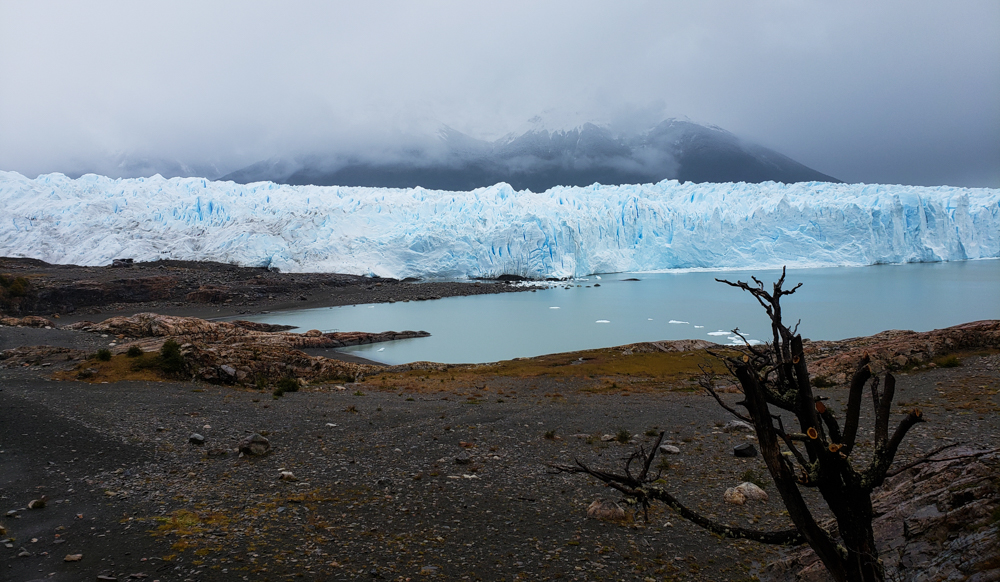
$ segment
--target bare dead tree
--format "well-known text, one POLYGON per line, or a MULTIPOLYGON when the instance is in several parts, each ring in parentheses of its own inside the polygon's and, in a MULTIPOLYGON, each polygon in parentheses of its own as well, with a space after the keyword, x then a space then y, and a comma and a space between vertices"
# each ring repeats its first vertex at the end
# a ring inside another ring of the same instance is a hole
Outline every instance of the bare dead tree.
POLYGON ((659 476, 648 473, 664 433, 648 453, 642 448, 626 460, 624 475, 600 471, 578 461, 573 465, 552 465, 557 471, 588 474, 616 489, 645 509, 653 500, 665 503, 685 518, 717 534, 775 544, 809 543, 836 581, 883 582, 885 575, 874 539, 871 492, 884 481, 900 444, 911 426, 924 420, 919 409, 912 410, 900 421, 891 435, 888 431, 896 379, 887 372, 882 383, 873 375, 867 354, 859 363, 850 383, 846 415, 842 426, 832 410, 813 394, 800 335, 782 323, 781 297, 794 293, 802 284, 784 290, 785 270, 769 293, 762 282, 752 277, 752 282, 717 280, 748 292, 759 302, 771 320, 772 341, 760 347, 746 343, 737 356, 717 354, 740 384, 744 398, 735 405, 745 409, 745 414, 725 402, 715 389, 712 377, 706 374, 701 384, 728 412, 754 426, 763 459, 795 528, 779 532, 765 532, 732 527, 712 521, 687 508, 665 490, 659 476), (851 459, 858 436, 860 416, 865 387, 869 384, 874 416, 874 447, 865 467, 856 469, 851 459), (800 487, 817 488, 836 520, 839 537, 819 526, 802 496, 800 487), (785 430, 780 411, 794 415, 798 425, 798 431, 785 430), (641 468, 636 474, 631 467, 638 462, 641 468))

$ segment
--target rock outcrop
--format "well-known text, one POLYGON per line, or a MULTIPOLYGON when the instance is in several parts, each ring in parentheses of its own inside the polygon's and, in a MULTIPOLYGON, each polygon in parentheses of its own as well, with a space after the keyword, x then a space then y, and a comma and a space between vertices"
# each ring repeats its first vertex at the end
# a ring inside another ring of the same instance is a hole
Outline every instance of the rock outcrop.
POLYGON ((249 322, 219 322, 190 317, 180 317, 146 313, 128 317, 113 317, 99 323, 79 322, 65 328, 117 336, 120 343, 112 349, 116 353, 126 352, 130 347, 137 346, 147 352, 159 350, 168 338, 180 343, 184 364, 184 376, 217 383, 240 384, 272 383, 282 378, 293 377, 311 381, 332 381, 355 380, 381 370, 380 366, 352 363, 309 355, 299 350, 303 348, 336 348, 354 345, 429 336, 428 332, 414 331, 372 333, 356 332, 323 333, 315 330, 302 334, 271 330, 281 327, 249 322))
POLYGON ((874 373, 928 364, 941 355, 963 350, 989 348, 1000 349, 1000 320, 984 320, 926 332, 891 330, 866 337, 832 341, 808 341, 804 347, 811 375, 814 379, 822 378, 835 384, 847 383, 865 353, 870 354, 874 373))
MULTIPOLYGON (((950 459, 916 466, 889 479, 872 496, 876 517, 873 523, 875 536, 889 581, 926 582, 944 580, 964 580, 980 582, 1000 580, 1000 451, 977 451, 956 448, 940 452, 935 458, 950 459)), ((833 581, 812 549, 801 549, 782 560, 768 565, 759 576, 762 582, 794 580, 804 582, 824 582, 833 581)), ((834 524, 826 522, 823 527, 833 528, 834 524)))

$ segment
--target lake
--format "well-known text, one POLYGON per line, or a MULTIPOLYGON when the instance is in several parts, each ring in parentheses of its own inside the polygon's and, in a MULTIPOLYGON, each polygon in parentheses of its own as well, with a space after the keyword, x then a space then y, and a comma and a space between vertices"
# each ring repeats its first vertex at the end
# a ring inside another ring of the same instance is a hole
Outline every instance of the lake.
MULTIPOLYGON (((300 330, 349 331, 426 330, 432 337, 352 347, 343 351, 391 365, 424 360, 446 363, 477 363, 658 340, 701 339, 730 344, 735 338, 730 330, 738 328, 747 338, 766 341, 770 336, 768 317, 750 294, 717 282, 713 279, 748 280, 752 275, 763 281, 768 291, 781 272, 777 270, 751 270, 743 271, 677 272, 600 275, 529 292, 450 298, 432 301, 348 306, 269 313, 248 317, 254 321, 299 326, 300 330)), ((786 325, 801 320, 800 332, 804 338, 832 340, 873 334, 888 329, 930 330, 982 319, 1000 319, 1000 260, 788 270, 785 289, 801 281, 803 287, 782 301, 786 325)))

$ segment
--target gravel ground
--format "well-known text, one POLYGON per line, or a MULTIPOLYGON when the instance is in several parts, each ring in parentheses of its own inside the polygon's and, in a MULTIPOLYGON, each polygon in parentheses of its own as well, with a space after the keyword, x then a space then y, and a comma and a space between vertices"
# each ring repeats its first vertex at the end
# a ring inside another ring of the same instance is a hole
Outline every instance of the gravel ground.
MULTIPOLYGON (((593 393, 582 379, 486 377, 481 391, 409 392, 373 384, 312 387, 277 400, 265 393, 189 383, 89 384, 48 380, 48 368, 0 369, 0 517, 7 530, 11 548, 0 547, 0 579, 92 580, 99 574, 162 580, 408 579, 732 580, 745 579, 778 551, 755 543, 719 540, 658 507, 647 522, 612 523, 585 518, 587 506, 598 497, 618 501, 618 495, 583 477, 551 473, 545 463, 579 459, 613 469, 639 444, 653 441, 646 431, 664 430, 682 452, 668 457, 665 476, 679 498, 722 520, 768 529, 785 526, 780 501, 744 506, 723 506, 721 495, 749 470, 765 474, 761 459, 734 459, 731 447, 752 437, 720 432, 727 415, 708 397, 689 391, 593 393), (240 457, 232 451, 240 439, 257 431, 275 447, 266 457, 240 457), (586 437, 617 433, 622 428, 635 435, 632 445, 586 437), (44 492, 50 500, 44 510, 23 509, 44 492), (193 431, 207 437, 203 447, 187 443, 193 431), (63 562, 67 554, 83 553, 80 562, 63 562), (278 480, 281 470, 294 473, 295 481, 278 480)), ((896 404, 922 407, 929 422, 915 426, 900 452, 899 463, 952 440, 1000 446, 1000 354, 966 355, 961 366, 899 376, 896 404)), ((842 389, 825 389, 834 402, 847 398, 842 389)))

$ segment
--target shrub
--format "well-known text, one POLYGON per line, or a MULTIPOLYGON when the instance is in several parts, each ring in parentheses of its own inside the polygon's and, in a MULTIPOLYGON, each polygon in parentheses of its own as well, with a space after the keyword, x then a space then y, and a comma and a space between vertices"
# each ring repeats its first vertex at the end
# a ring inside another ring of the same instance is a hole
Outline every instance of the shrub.
POLYGON ((0 286, 5 290, 7 295, 11 297, 23 297, 27 295, 30 283, 25 277, 13 277, 0 275, 0 286))
POLYGON ((957 356, 951 355, 936 359, 935 362, 939 367, 946 368, 952 368, 961 366, 961 361, 957 356))
POLYGON ((556 438, 556 431, 554 430, 549 430, 544 433, 544 438, 550 440, 555 440, 556 438))
POLYGON ((821 388, 833 387, 837 384, 824 376, 817 376, 812 379, 812 383, 814 387, 821 388))
POLYGON ((96 358, 101 361, 110 361, 112 357, 112 354, 110 350, 106 348, 100 348, 96 354, 96 358))
POLYGON ((616 441, 623 444, 627 444, 631 440, 632 436, 628 430, 624 428, 620 428, 614 437, 616 441))
POLYGON ((127 357, 132 358, 141 357, 144 352, 140 347, 136 346, 131 346, 126 353, 127 357))
POLYGON ((180 351, 180 346, 174 339, 169 339, 165 341, 160 350, 160 367, 162 371, 168 374, 180 374, 184 369, 184 358, 180 351))
POLYGON ((741 482, 750 482, 762 489, 766 489, 770 478, 761 471, 751 469, 747 469, 741 474, 739 478, 741 482))
POLYGON ((287 377, 283 378, 277 382, 277 388, 285 392, 296 392, 299 388, 299 384, 297 379, 293 377, 287 377))

